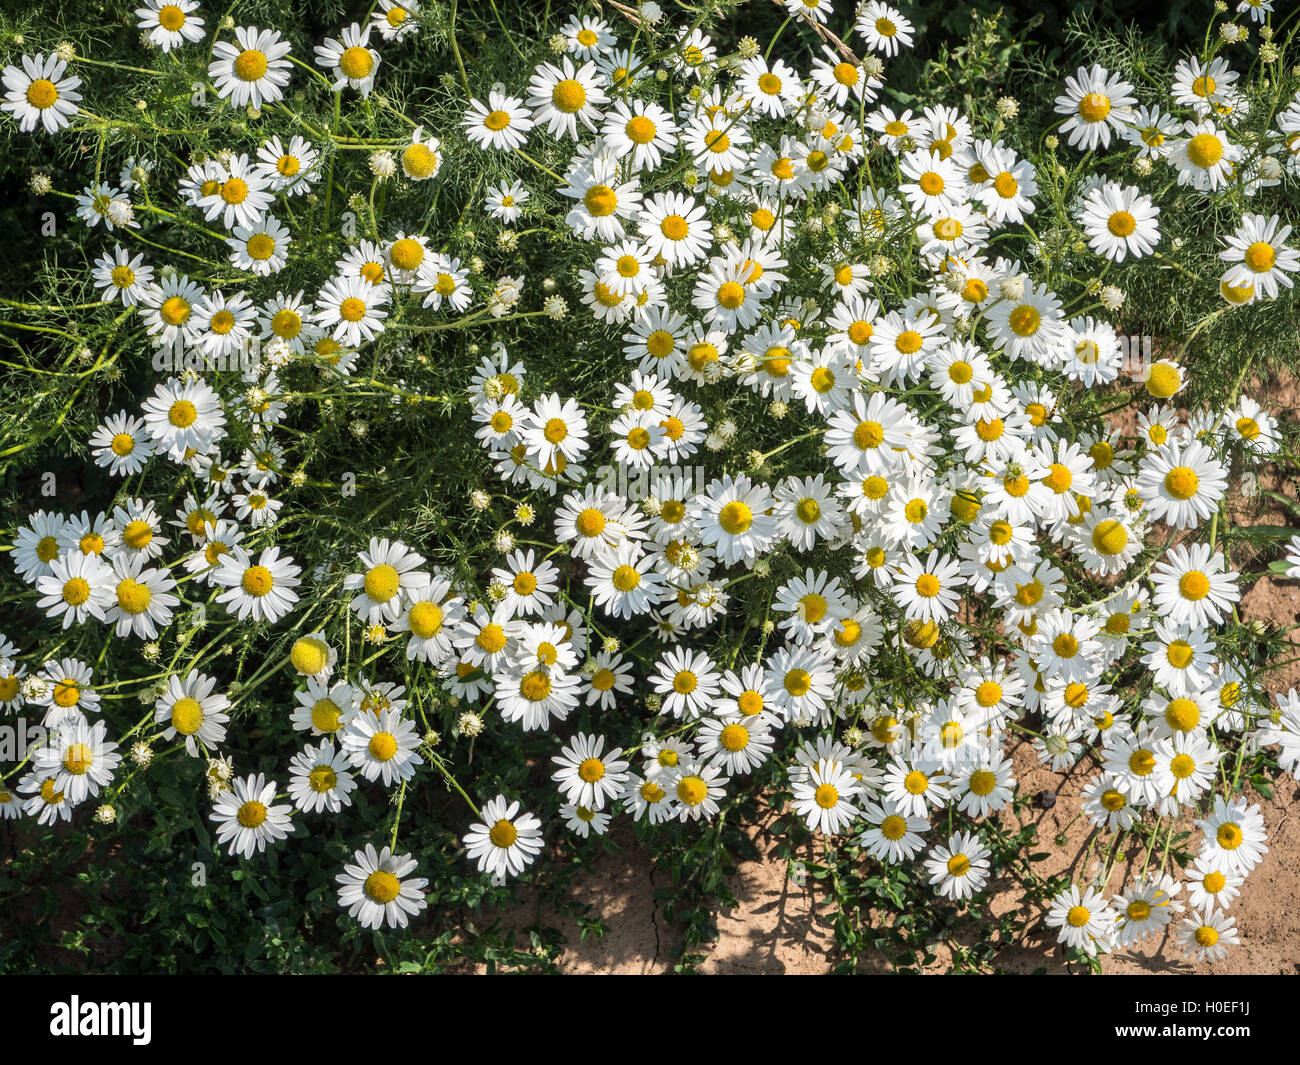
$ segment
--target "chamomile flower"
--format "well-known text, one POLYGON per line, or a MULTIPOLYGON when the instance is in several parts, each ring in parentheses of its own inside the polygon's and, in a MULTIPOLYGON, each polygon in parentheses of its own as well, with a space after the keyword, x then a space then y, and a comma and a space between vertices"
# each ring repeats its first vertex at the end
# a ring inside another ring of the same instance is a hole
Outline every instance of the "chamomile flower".
POLYGON ((552 776, 565 797, 567 802, 599 811, 622 794, 627 776, 628 762, 619 757, 622 752, 618 747, 604 751, 605 741, 603 736, 578 733, 570 745, 566 745, 552 761, 558 768, 552 776))
POLYGON ((746 475, 740 474, 734 480, 729 474, 710 483, 705 493, 695 496, 688 507, 688 513, 698 528, 702 542, 716 549, 719 559, 727 565, 743 561, 750 564, 769 548, 777 535, 777 519, 769 513, 772 502, 770 492, 765 486, 753 484, 746 475))
POLYGON ((69 119, 79 111, 77 103, 82 97, 76 90, 81 84, 81 78, 74 76, 63 77, 68 64, 55 53, 39 53, 34 56, 22 55, 20 67, 11 65, 4 68, 2 78, 6 93, 0 108, 13 114, 22 133, 31 132, 39 123, 50 135, 68 126, 69 119))
POLYGON ((402 40, 417 33, 419 26, 418 17, 420 9, 419 0, 379 0, 379 7, 372 12, 372 24, 386 41, 402 40))
POLYGON ((1203 544, 1179 544, 1169 550, 1153 569, 1154 604, 1164 620, 1177 624, 1205 627, 1218 624, 1241 596, 1235 571, 1227 571, 1223 552, 1211 554, 1210 545, 1203 544))
POLYGON ((200 9, 197 0, 144 0, 145 6, 135 10, 139 29, 147 34, 149 40, 166 54, 188 42, 197 42, 205 36, 204 20, 195 14, 200 9))
POLYGON ((858 12, 854 28, 872 50, 889 57, 897 55, 901 48, 908 48, 912 46, 913 25, 899 11, 880 0, 869 0, 858 12))
POLYGON ((1179 185, 1189 184, 1198 191, 1214 191, 1229 183, 1242 156, 1242 148, 1230 142, 1225 134, 1210 119, 1197 122, 1184 122, 1182 131, 1185 135, 1174 141, 1168 160, 1177 169, 1177 181, 1179 185))
POLYGON ((254 227, 269 209, 273 199, 270 181, 256 165, 250 162, 247 153, 228 159, 220 180, 214 189, 200 196, 196 204, 204 213, 205 219, 210 221, 219 219, 222 225, 232 230, 237 226, 254 227))
POLYGON ((924 817, 912 814, 888 800, 878 803, 867 800, 862 805, 862 816, 871 826, 860 835, 857 843, 874 859, 895 864, 915 857, 924 847, 923 833, 929 830, 931 824, 924 817))
POLYGON ((269 180, 272 190, 278 193, 282 192, 292 196, 306 194, 319 176, 317 165, 321 154, 311 146, 311 142, 299 136, 292 137, 286 148, 277 134, 262 144, 258 151, 256 169, 269 180))
POLYGON ((1098 65, 1089 68, 1079 68, 1075 75, 1065 78, 1065 93, 1055 99, 1055 113, 1068 116, 1060 128, 1062 134, 1068 134, 1070 146, 1085 151, 1109 147, 1112 133, 1121 134, 1131 116, 1131 107, 1138 101, 1132 96, 1133 86, 1118 75, 1111 73, 1098 65))
POLYGON ((1227 947, 1240 943, 1235 924, 1235 919, 1220 911, 1207 908, 1180 921, 1177 932, 1177 941, 1187 954, 1192 955, 1199 962, 1218 962, 1228 955, 1227 947))
POLYGON ((1300 270, 1300 253, 1284 244, 1292 230, 1292 226, 1280 226, 1280 217, 1247 213, 1234 233, 1224 238, 1227 248, 1218 254, 1220 259, 1232 265, 1222 278, 1225 284, 1236 287, 1251 287, 1263 297, 1277 298, 1280 284, 1288 288, 1294 284, 1288 273, 1300 270))
POLYGON ((794 809, 804 820, 811 832, 819 831, 827 835, 837 835, 848 831, 860 812, 855 800, 862 790, 860 783, 841 762, 833 760, 820 760, 812 766, 792 776, 791 784, 794 809))
POLYGON ((1245 876, 1259 863, 1268 850, 1264 820, 1258 804, 1248 806, 1246 799, 1238 797, 1227 802, 1222 795, 1215 795, 1210 813, 1206 818, 1195 823, 1205 836, 1200 857, 1202 861, 1220 863, 1225 870, 1245 876))
POLYGON ((663 696, 662 712, 675 717, 698 718, 707 712, 718 693, 720 677, 712 660, 703 652, 693 652, 686 648, 676 648, 666 653, 657 663, 656 670, 648 679, 656 692, 663 696))
POLYGON ((410 919, 428 906, 424 896, 427 878, 410 878, 417 865, 416 859, 407 854, 397 856, 386 846, 378 853, 370 843, 353 854, 353 862, 344 866, 344 871, 336 876, 338 903, 364 928, 377 930, 387 925, 394 928, 406 928, 410 919))
POLYGON ((989 858, 992 852, 973 833, 961 832, 949 837, 946 845, 935 844, 924 864, 930 879, 938 894, 954 900, 969 898, 981 892, 990 874, 989 858))
POLYGON ((522 813, 519 801, 507 802, 504 796, 499 795, 483 804, 480 814, 481 820, 473 825, 464 838, 468 858, 477 863, 478 872, 488 872, 497 877, 518 876, 534 861, 543 848, 540 820, 532 814, 522 813))
POLYGON ((131 476, 139 472, 153 455, 152 445, 143 419, 121 411, 110 417, 95 430, 89 441, 96 464, 108 469, 113 476, 131 476))
POLYGON ((774 743, 769 719, 760 715, 738 716, 728 720, 706 718, 701 723, 698 735, 700 756, 705 760, 721 765, 729 776, 736 776, 752 772, 770 756, 774 743))
MULTIPOLYGON (((520 98, 494 91, 489 93, 487 104, 472 98, 461 123, 469 139, 479 147, 497 150, 510 150, 522 148, 535 121, 520 98)), ((578 89, 555 90, 566 99, 565 93, 583 91, 580 83, 574 82, 578 89)))
POLYGON ((1139 467, 1136 486, 1143 499, 1147 501, 1147 511, 1152 519, 1164 521, 1175 529, 1194 528, 1213 513, 1227 488, 1226 469, 1206 446, 1197 440, 1184 445, 1172 443, 1162 450, 1148 452, 1143 458, 1139 467))
POLYGON ((216 748, 224 741, 229 717, 230 701, 224 693, 216 690, 217 679, 191 669, 183 678, 178 674, 172 674, 168 679, 164 693, 154 702, 154 722, 164 727, 163 739, 169 742, 181 735, 189 755, 196 757, 201 756, 201 749, 216 748))
POLYGON ((290 762, 289 793, 298 809, 305 813, 324 811, 332 814, 353 803, 350 794, 357 786, 348 768, 349 764, 347 756, 342 750, 336 750, 332 741, 326 740, 317 747, 308 744, 290 762))
POLYGON ((675 801, 674 808, 677 818, 684 823, 689 820, 709 820, 720 811, 719 802, 726 796, 725 788, 729 780, 720 765, 689 760, 682 763, 663 783, 675 801))
POLYGON ((153 285, 154 267, 144 263, 143 253, 132 257, 120 246, 115 245, 112 254, 105 253, 96 260, 92 275, 96 287, 103 290, 102 296, 106 299, 120 298, 123 307, 131 307, 142 301, 153 285))
POLYGON ((292 242, 289 229, 268 213, 255 225, 237 225, 232 228, 232 237, 225 241, 232 250, 231 260, 236 267, 260 276, 268 276, 283 269, 287 261, 288 249, 292 242))
POLYGON ((364 342, 373 340, 384 328, 384 320, 389 315, 384 305, 389 301, 390 293, 387 284, 373 284, 357 275, 331 278, 322 288, 316 301, 315 322, 337 341, 349 347, 358 347, 364 342))
POLYGON ((381 60, 379 53, 369 46, 370 23, 363 30, 356 22, 342 30, 339 38, 327 38, 323 44, 315 46, 315 61, 317 65, 331 71, 335 79, 331 87, 336 93, 347 86, 359 91, 366 98, 373 89, 375 74, 381 60))
POLYGON ((395 710, 385 710, 377 714, 365 713, 355 714, 339 735, 340 746, 352 766, 368 781, 380 779, 386 788, 396 782, 410 779, 423 760, 417 752, 420 740, 414 724, 395 710))
POLYGON ((1108 182, 1088 191, 1081 203, 1076 217, 1083 228, 1093 252, 1120 263, 1128 256, 1139 258, 1150 254, 1161 239, 1157 221, 1161 209, 1137 187, 1108 182))
POLYGON ((485 210, 492 217, 508 225, 514 223, 523 214, 523 206, 531 196, 530 191, 519 181, 510 182, 502 181, 492 188, 485 200, 485 210))
POLYGON ((593 62, 586 62, 577 68, 567 56, 562 58, 559 66, 545 62, 535 69, 529 84, 528 105, 537 124, 544 124, 551 136, 578 140, 577 126, 580 122, 587 130, 594 131, 603 105, 610 101, 601 84, 602 80, 593 62))
POLYGON ((228 553, 220 554, 216 570, 211 579, 213 584, 225 589, 216 599, 241 620, 251 618, 256 622, 274 623, 292 610, 300 597, 294 589, 300 582, 301 568, 289 556, 281 554, 277 546, 263 548, 256 561, 241 547, 232 545, 228 553))
POLYGON ((210 819, 218 825, 217 844, 229 843, 229 853, 251 859, 253 855, 266 849, 267 845, 288 836, 292 828, 290 817, 292 806, 276 805, 274 801, 278 789, 276 783, 260 774, 232 779, 228 790, 221 791, 215 798, 210 819))
POLYGON ((276 30, 260 30, 255 27, 236 27, 235 32, 237 45, 226 41, 215 41, 211 52, 213 59, 208 68, 208 75, 213 81, 221 98, 229 98, 234 106, 259 108, 282 99, 284 88, 289 82, 291 64, 287 57, 291 47, 276 30))

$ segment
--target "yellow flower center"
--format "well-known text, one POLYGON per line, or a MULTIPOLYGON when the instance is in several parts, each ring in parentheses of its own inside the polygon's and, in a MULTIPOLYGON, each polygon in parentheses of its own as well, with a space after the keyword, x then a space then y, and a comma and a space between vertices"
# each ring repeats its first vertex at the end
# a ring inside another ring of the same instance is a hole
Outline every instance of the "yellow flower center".
POLYGON ((494 845, 501 848, 508 848, 515 843, 518 833, 514 825, 509 820, 501 819, 494 823, 489 832, 489 838, 494 845))
POLYGON ((364 588, 367 595, 376 602, 386 602, 396 595, 400 586, 400 575, 394 567, 388 564, 380 564, 371 568, 364 577, 364 588))
POLYGON ((255 800, 251 800, 242 804, 237 813, 237 820, 240 825, 246 828, 256 828, 263 824, 267 817, 267 810, 264 804, 255 800))
POLYGON ((176 701, 172 707, 170 717, 171 725, 179 734, 187 736, 192 735, 201 727, 203 720, 203 713, 201 705, 196 699, 186 696, 176 701))
POLYGON ((1216 135, 1208 133, 1202 133, 1191 138, 1187 146, 1187 154, 1190 161, 1195 165, 1203 169, 1210 169, 1219 162, 1223 154, 1223 144, 1216 135))
POLYGON ((1128 211, 1120 210, 1111 214, 1107 222, 1107 228, 1112 235, 1121 238, 1128 237, 1136 230, 1136 218, 1128 211))
POLYGON ((441 632, 443 621, 443 610, 439 604, 427 601, 421 601, 412 606, 409 615, 409 623, 412 634, 421 639, 429 639, 441 632))
POLYGON ((352 80, 361 80, 370 75, 374 65, 373 59, 368 49, 358 46, 353 46, 344 50, 339 59, 339 69, 348 78, 352 80))
POLYGON ((1081 98, 1078 105, 1078 113, 1086 122, 1096 122, 1104 120, 1110 112, 1112 106, 1110 100, 1102 93, 1090 93, 1081 98))
POLYGON ((26 100, 32 106, 40 110, 44 110, 52 106, 58 99, 58 91, 53 82, 47 79, 42 78, 33 80, 29 85, 26 91, 26 100))
POLYGON ((565 79, 558 82, 552 91, 552 103, 558 111, 568 114, 573 114, 582 109, 588 97, 585 88, 575 79, 565 79))
POLYGON ((1032 305, 1020 305, 1013 310, 1009 316, 1008 323, 1012 331, 1020 337, 1027 337, 1032 335, 1038 330, 1041 320, 1040 313, 1032 305))
POLYGON ((255 565, 248 568, 243 575, 241 582, 243 589, 249 594, 260 597, 268 594, 273 585, 273 576, 267 568, 260 565, 255 565))
POLYGON ((250 258, 259 261, 266 261, 274 254, 276 246, 273 238, 264 233, 258 233, 250 237, 246 244, 246 249, 250 258))
POLYGON ((1197 492, 1199 485, 1198 475, 1191 468, 1184 466, 1172 468, 1166 475, 1164 483, 1166 491, 1172 496, 1180 500, 1185 500, 1194 496, 1197 492))
POLYGON ((1259 273, 1267 272, 1272 269, 1276 260, 1276 251, 1270 243, 1262 241, 1257 241, 1248 246, 1244 254, 1245 264, 1253 271, 1259 273))
POLYGON ((424 249, 418 241, 410 238, 403 238, 396 241, 390 250, 390 257, 394 266, 403 271, 415 270, 420 264, 424 257, 424 249))
POLYGON ((139 583, 129 577, 119 582, 117 589, 117 597, 120 608, 126 613, 132 615, 137 615, 145 611, 151 603, 152 593, 147 584, 139 583))

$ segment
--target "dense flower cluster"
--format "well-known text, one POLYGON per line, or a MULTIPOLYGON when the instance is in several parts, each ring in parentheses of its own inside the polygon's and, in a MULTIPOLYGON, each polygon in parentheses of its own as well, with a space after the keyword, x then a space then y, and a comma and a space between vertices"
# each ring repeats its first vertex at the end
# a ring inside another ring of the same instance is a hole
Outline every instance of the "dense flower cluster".
MULTIPOLYGON (((295 626, 290 662, 301 683, 289 715, 304 744, 282 754, 279 782, 218 757, 240 697, 200 655, 173 658, 140 725, 119 721, 101 695, 119 682, 89 661, 0 640, 0 708, 41 707, 50 735, 0 809, 52 822, 114 787, 124 746, 141 769, 158 741, 205 760, 218 841, 247 859, 312 819, 346 817, 357 789, 398 790, 452 775, 408 689, 432 684, 458 708, 460 735, 508 744, 518 732, 551 734, 562 825, 534 817, 535 796, 483 795, 463 839, 468 859, 498 879, 521 874, 553 833, 605 834, 612 819, 709 821, 759 766, 780 759, 795 811, 814 832, 851 837, 867 860, 919 863, 940 895, 969 899, 991 878, 982 830, 1015 796, 1010 744, 1020 736, 1057 772, 1090 758, 1085 815, 1111 833, 1197 810, 1204 843, 1183 884, 1161 867, 1107 898, 1102 881, 1058 895, 1046 922, 1086 954, 1132 945, 1190 907, 1181 939, 1203 959, 1237 940, 1227 909, 1267 847, 1260 811, 1232 795, 1244 749, 1277 746, 1283 767, 1300 777, 1300 695, 1269 699, 1228 640, 1244 585, 1223 540, 1229 488, 1281 449, 1278 421, 1240 388, 1205 410, 1178 407, 1193 370, 1172 357, 1140 361, 1121 348, 1111 316, 1126 300, 1106 269, 1159 254, 1167 193, 1232 194, 1237 220, 1220 234, 1220 291, 1230 313, 1252 314, 1292 285, 1300 260, 1281 218, 1256 205, 1267 189, 1300 180, 1300 96, 1279 108, 1265 138, 1235 136, 1248 100, 1228 59, 1187 57, 1157 102, 1120 73, 1093 65, 1066 79, 1055 102, 1064 160, 1110 151, 1061 197, 1059 174, 988 132, 994 119, 938 103, 915 113, 882 102, 887 63, 913 42, 909 19, 879 0, 853 14, 853 45, 820 35, 808 70, 746 42, 726 56, 699 27, 675 31, 646 3, 635 24, 656 27, 662 48, 599 17, 573 17, 528 80, 465 99, 457 150, 497 154, 534 169, 488 189, 478 208, 509 227, 544 187, 568 205, 550 224, 586 263, 524 311, 538 284, 453 257, 412 218, 361 237, 308 288, 280 282, 298 240, 292 205, 331 191, 341 137, 269 120, 307 61, 332 92, 372 101, 421 19, 418 3, 389 0, 300 58, 274 28, 205 26, 194 0, 146 1, 139 28, 164 53, 213 41, 208 75, 219 99, 268 114, 257 143, 195 160, 170 183, 135 160, 76 196, 102 298, 139 317, 163 370, 141 402, 105 417, 88 442, 95 463, 125 483, 111 512, 31 513, 13 543, 12 562, 57 631, 99 625, 104 640, 141 641, 147 658, 204 605, 243 626, 295 626), (582 314, 619 368, 593 400, 537 373, 524 348, 498 341, 467 374, 466 404, 486 477, 470 506, 513 500, 514 525, 496 534, 496 562, 469 581, 426 561, 417 538, 368 529, 348 571, 283 551, 276 537, 296 511, 286 367, 313 364, 327 382, 346 382, 393 322, 508 321, 533 314, 537 324, 582 314), (217 287, 129 240, 144 218, 183 216, 206 231, 238 283, 217 287), (1031 224, 1048 208, 1097 277, 1059 282, 1031 224), (732 413, 745 407, 783 428, 784 444, 750 451, 732 413), (1110 424, 1097 395, 1142 398, 1134 436, 1110 424), (170 491, 146 498, 127 488, 146 466, 174 474, 170 491), (363 671, 343 648, 357 629, 385 653, 363 671), (527 151, 561 144, 568 164, 554 174, 527 151), (1003 256, 1011 236, 1027 257, 1003 256)), ((413 858, 395 853, 367 845, 339 875, 338 903, 366 927, 402 926, 425 905, 413 858)), ((60 55, 34 55, 5 70, 6 108, 23 129, 53 134, 77 122, 83 84, 60 55)), ((423 183, 461 164, 448 133, 409 121, 409 141, 374 148, 368 181, 423 183)), ((817 35, 833 6, 787 0, 796 27, 817 35)))

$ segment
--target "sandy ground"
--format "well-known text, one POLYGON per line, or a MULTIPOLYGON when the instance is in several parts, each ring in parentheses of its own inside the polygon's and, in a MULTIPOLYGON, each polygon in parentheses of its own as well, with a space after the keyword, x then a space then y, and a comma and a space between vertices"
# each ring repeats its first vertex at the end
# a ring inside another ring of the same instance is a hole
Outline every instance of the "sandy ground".
MULTIPOLYGON (((1270 801, 1248 791, 1247 798, 1260 804, 1269 838, 1269 852, 1250 876, 1230 910, 1242 940, 1220 964, 1199 964, 1183 959, 1172 934, 1150 937, 1141 945, 1103 957, 1105 974, 1298 974, 1300 953, 1300 782, 1283 777, 1270 801)), ((717 914, 719 939, 705 949, 705 973, 827 973, 836 965, 831 907, 818 880, 795 883, 762 824, 749 829, 761 858, 739 863, 730 885, 739 905, 717 914)), ((535 923, 561 930, 568 942, 559 962, 562 971, 576 973, 658 973, 672 970, 672 931, 656 911, 654 889, 671 887, 665 874, 656 872, 652 856, 630 836, 615 835, 623 852, 602 856, 573 889, 576 902, 590 905, 608 927, 605 936, 582 941, 575 921, 538 907, 527 895, 515 908, 478 918, 500 917, 505 928, 522 932, 535 923)), ((1026 743, 1013 750, 1020 793, 1052 792, 1057 801, 1051 809, 1029 808, 1018 823, 1038 822, 1040 848, 1051 856, 1034 868, 1048 876, 1068 869, 1075 879, 1094 875, 1102 859, 1086 845, 1091 829, 1085 817, 1076 820, 1089 763, 1061 775, 1038 763, 1035 753, 1026 743), (1063 848, 1052 841, 1063 830, 1067 841, 1063 848)), ((998 951, 997 964, 1008 971, 1062 973, 1080 968, 1066 965, 1054 934, 1045 935, 1040 921, 1031 920, 1023 939, 998 951)), ((1285 626, 1300 622, 1300 584, 1263 577, 1242 600, 1241 615, 1285 626)), ((1251 380, 1245 389, 1286 422, 1298 419, 1300 385, 1251 380)), ((1300 521, 1276 503, 1261 511, 1258 501, 1239 501, 1241 524, 1300 525, 1300 521)), ((1017 908, 1029 919, 1034 911, 1023 906, 1017 884, 1005 879, 991 898, 995 915, 1017 908)), ((1300 686, 1300 663, 1292 663, 1269 680, 1270 692, 1300 686)), ((1296 489, 1271 466, 1261 479, 1262 487, 1296 499, 1296 489)), ((1144 857, 1138 852, 1131 866, 1117 860, 1107 888, 1119 891, 1126 871, 1136 874, 1144 857)), ((931 970, 945 971, 950 953, 941 946, 931 970)), ((1118 423, 1122 431, 1132 432, 1132 414, 1118 423)), ((1009 810, 1002 815, 1007 828, 1017 827, 1009 810)), ((1236 557, 1237 566, 1249 566, 1250 558, 1236 557)), ((1193 828, 1192 849, 1200 837, 1193 828)))

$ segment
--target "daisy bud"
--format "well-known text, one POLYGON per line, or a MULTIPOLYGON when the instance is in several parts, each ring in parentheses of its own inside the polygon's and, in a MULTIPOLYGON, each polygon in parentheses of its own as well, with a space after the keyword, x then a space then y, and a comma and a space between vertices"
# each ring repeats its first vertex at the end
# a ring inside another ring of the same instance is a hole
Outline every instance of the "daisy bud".
POLYGON ((512 230, 502 230, 497 236, 497 244, 499 249, 510 251, 515 250, 518 246, 518 234, 512 230))
POLYGON ((562 34, 553 34, 548 41, 548 46, 552 52, 558 55, 562 54, 568 50, 568 39, 562 34))
POLYGON ((234 29, 235 23, 234 18, 228 15, 222 18, 218 24, 218 29, 222 31, 229 31, 234 29))
POLYGON ((25 678, 21 686, 22 694, 27 701, 40 701, 48 695, 49 687, 45 680, 37 676, 30 676, 25 678))
POLYGON ((788 414, 788 404, 780 400, 775 400, 770 405, 769 412, 774 419, 781 420, 788 414))
POLYGON ((35 195, 43 195, 49 192, 52 186, 51 179, 48 174, 40 173, 32 173, 29 183, 31 190, 35 195))
POLYGON ((305 485, 307 481, 307 476, 304 470, 295 470, 290 477, 290 483, 295 487, 301 487, 305 485))
POLYGON ((568 303, 562 296, 550 296, 544 303, 543 308, 548 317, 557 321, 562 319, 568 314, 568 303))
POLYGON ((739 41, 737 50, 740 57, 744 59, 751 58, 759 54, 760 47, 759 43, 753 36, 745 36, 739 41))
POLYGON ((545 294, 551 294, 555 292, 557 288, 557 281, 552 277, 545 277, 542 282, 542 289, 545 294))
POLYGON ((57 56, 65 63, 70 62, 76 57, 76 48, 72 41, 63 40, 55 48, 57 56))
POLYGON ((482 259, 478 256, 474 256, 469 260, 468 267, 469 273, 476 276, 481 275, 484 271, 485 265, 482 259))
POLYGON ((640 14, 642 19, 652 24, 657 23, 662 18, 663 12, 659 4, 654 2, 654 0, 648 0, 640 6, 640 14))
POLYGON ((476 489, 471 492, 469 499, 471 507, 476 510, 481 511, 486 510, 490 505, 491 499, 489 493, 480 489, 476 489))
POLYGON ((142 742, 138 742, 132 746, 130 753, 131 760, 137 765, 141 767, 147 767, 151 762, 153 755, 152 748, 146 743, 142 742))
POLYGON ((734 233, 728 225, 724 224, 720 224, 714 228, 715 239, 720 243, 729 243, 735 239, 734 233))
POLYGON ((764 635, 770 635, 775 629, 775 624, 771 619, 767 619, 763 622, 762 629, 764 635))
POLYGON ((755 575, 761 578, 767 577, 770 573, 770 564, 767 559, 761 558, 755 561, 753 568, 755 575))
POLYGON ((350 423, 349 430, 354 437, 358 439, 364 438, 368 432, 368 423, 360 418, 350 423))
POLYGON ((999 284, 999 294, 1003 299, 1012 300, 1019 300, 1023 298, 1025 290, 1025 279, 1023 275, 1017 275, 1003 279, 999 284))
POLYGON ((658 712, 662 702, 661 698, 658 694, 652 693, 646 696, 645 703, 647 708, 652 712, 658 712))
POLYGON ((614 654, 618 652, 621 646, 620 641, 615 637, 605 637, 602 643, 602 650, 608 654, 614 654))
POLYGON ((807 228, 809 233, 815 235, 821 234, 824 230, 825 226, 824 220, 819 216, 815 216, 807 222, 807 228))
POLYGON ((459 716, 458 727, 461 734, 472 739, 480 734, 484 728, 484 721, 479 715, 473 712, 467 712, 459 716))
POLYGON ((494 544, 498 552, 502 554, 507 554, 512 550, 515 544, 515 540, 512 534, 506 529, 502 529, 497 532, 494 539, 494 544))
POLYGON ((142 657, 147 661, 151 662, 155 662, 160 658, 161 652, 161 648, 159 644, 151 641, 145 644, 141 650, 142 657))
POLYGON ((1214 7, 1214 11, 1217 13, 1223 13, 1227 11, 1228 7, 1227 3, 1222 0, 1215 0, 1214 7))
POLYGON ((1132 166, 1134 171, 1140 176, 1147 176, 1153 171, 1153 164, 1151 159, 1147 157, 1139 157, 1134 160, 1132 166))
POLYGON ((94 816, 95 820, 101 824, 113 824, 117 818, 116 812, 114 807, 110 805, 101 805, 96 810, 94 816))
POLYGON ((514 512, 516 519, 524 526, 528 526, 532 524, 535 519, 536 515, 534 508, 530 504, 524 503, 520 503, 516 508, 514 512))
POLYGON ((655 80, 661 83, 666 82, 668 75, 667 71, 661 68, 655 71, 655 80))
POLYGON ((371 154, 368 161, 371 172, 381 179, 385 179, 392 176, 396 169, 396 163, 393 154, 385 149, 371 154))
POLYGON ((765 459, 763 453, 755 449, 747 452, 747 466, 751 471, 756 472, 762 469, 765 459))
POLYGON ((641 501, 641 508, 647 515, 654 516, 658 516, 662 511, 662 505, 660 500, 652 494, 641 501))
POLYGON ((850 727, 843 735, 843 739, 846 745, 852 748, 858 748, 864 741, 864 734, 858 727, 850 727))
POLYGON ((862 62, 861 67, 862 71, 868 78, 879 77, 884 73, 884 63, 878 56, 872 55, 865 58, 862 62))
POLYGON ((1280 181, 1282 174, 1282 166, 1279 160, 1275 157, 1271 155, 1265 155, 1261 160, 1259 164, 1259 176, 1265 180, 1273 182, 1280 181))
POLYGON ((1002 119, 1007 120, 1013 118, 1018 114, 1019 108, 1018 101, 1011 97, 1005 96, 999 98, 996 103, 996 109, 997 113, 1002 119))
POLYGON ((729 419, 723 419, 717 426, 717 433, 727 442, 736 436, 737 428, 733 420, 729 419))
POLYGON ((881 255, 873 257, 869 264, 869 269, 873 276, 880 277, 885 276, 891 272, 894 264, 889 257, 881 255))
POLYGON ((1111 312, 1118 310, 1126 300, 1126 294, 1123 290, 1116 286, 1110 285, 1103 288, 1100 294, 1100 299, 1104 307, 1111 312))
POLYGON ((494 603, 498 603, 505 599, 508 593, 508 590, 505 584, 499 580, 493 580, 489 585, 487 591, 488 599, 494 603))
POLYGON ((725 445, 725 441, 715 432, 709 432, 706 437, 705 442, 706 447, 710 450, 715 451, 721 450, 725 445))
POLYGON ((1220 39, 1227 43, 1234 43, 1248 36, 1248 31, 1234 23, 1225 23, 1220 26, 1219 31, 1220 39))
POLYGON ((1048 150, 1055 151, 1059 146, 1059 138, 1054 135, 1050 135, 1045 138, 1044 143, 1048 150))

